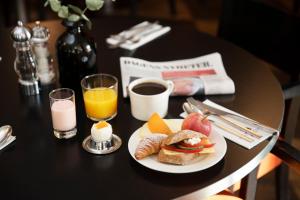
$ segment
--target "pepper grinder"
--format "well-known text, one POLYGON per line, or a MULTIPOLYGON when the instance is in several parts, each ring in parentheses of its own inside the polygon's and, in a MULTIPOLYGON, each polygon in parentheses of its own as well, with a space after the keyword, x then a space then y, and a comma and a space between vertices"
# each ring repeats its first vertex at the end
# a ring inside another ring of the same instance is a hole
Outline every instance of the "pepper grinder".
POLYGON ((31 47, 30 41, 31 35, 29 30, 25 27, 21 21, 18 21, 17 26, 13 29, 11 33, 11 37, 14 41, 13 45, 16 50, 16 57, 14 63, 14 68, 17 74, 19 79, 18 79, 21 90, 23 94, 28 95, 32 95, 39 94, 39 79, 37 75, 37 65, 34 58, 31 47))
POLYGON ((55 75, 53 65, 53 61, 52 57, 49 52, 48 45, 48 41, 50 36, 49 29, 44 26, 40 26, 40 21, 35 21, 35 25, 32 29, 32 36, 31 40, 32 44, 32 48, 34 53, 37 64, 37 73, 39 77, 41 84, 45 85, 53 83, 55 80, 55 75))

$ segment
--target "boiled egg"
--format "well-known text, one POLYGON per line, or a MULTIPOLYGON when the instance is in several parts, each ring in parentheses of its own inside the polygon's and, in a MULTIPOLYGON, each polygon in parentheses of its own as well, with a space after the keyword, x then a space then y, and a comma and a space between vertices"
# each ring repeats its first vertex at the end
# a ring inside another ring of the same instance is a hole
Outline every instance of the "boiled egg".
POLYGON ((92 128, 91 129, 91 136, 93 140, 93 141, 97 142, 101 142, 111 140, 112 136, 112 126, 108 123, 105 121, 100 121, 97 123, 93 124, 92 128))

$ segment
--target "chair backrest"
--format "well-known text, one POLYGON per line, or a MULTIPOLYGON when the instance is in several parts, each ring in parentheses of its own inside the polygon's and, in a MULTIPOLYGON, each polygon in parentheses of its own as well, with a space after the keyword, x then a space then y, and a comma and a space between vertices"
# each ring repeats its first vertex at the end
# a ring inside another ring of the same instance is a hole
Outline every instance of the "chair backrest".
POLYGON ((260 58, 274 65, 284 71, 290 74, 295 84, 292 84, 287 87, 283 87, 283 91, 286 99, 286 112, 284 118, 282 134, 284 141, 280 141, 273 151, 282 158, 290 154, 289 158, 293 158, 284 161, 291 161, 299 164, 299 158, 291 155, 296 155, 298 150, 290 146, 292 140, 295 134, 297 122, 299 121, 300 99, 300 82, 295 82, 295 80, 299 80, 300 62, 300 17, 296 15, 293 11, 289 12, 263 3, 263 0, 223 0, 222 11, 219 22, 218 36, 239 46, 249 51, 260 58))
POLYGON ((284 132, 286 133, 284 136, 286 142, 291 143, 291 142, 295 135, 296 131, 297 123, 299 122, 300 112, 300 81, 298 81, 284 86, 283 85, 283 89, 284 97, 286 101, 286 106, 285 111, 286 109, 284 120, 284 132))
POLYGON ((281 10, 269 5, 262 3, 262 0, 223 0, 222 11, 219 24, 218 36, 224 39, 232 42, 241 47, 290 74, 297 80, 300 68, 300 58, 299 60, 300 52, 300 17, 290 12, 281 10))

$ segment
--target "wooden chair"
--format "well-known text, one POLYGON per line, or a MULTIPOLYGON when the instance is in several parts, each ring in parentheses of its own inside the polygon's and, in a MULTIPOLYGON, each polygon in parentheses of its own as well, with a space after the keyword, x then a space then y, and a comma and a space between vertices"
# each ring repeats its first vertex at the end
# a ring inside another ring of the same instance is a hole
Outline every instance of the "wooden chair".
MULTIPOLYGON (((271 171, 276 169, 276 195, 278 199, 287 199, 288 189, 288 167, 289 167, 296 171, 300 176, 300 151, 291 145, 291 141, 293 137, 293 134, 286 134, 286 138, 285 136, 280 137, 275 146, 267 157, 263 159, 257 171, 257 179, 254 181, 256 185, 256 180, 262 177, 271 171)), ((289 113, 287 113, 287 121, 286 125, 285 130, 295 132, 295 127, 294 125, 299 115, 300 105, 300 80, 299 82, 283 87, 284 96, 287 101, 291 100, 289 108, 289 113), (299 111, 297 112, 290 112, 292 111, 299 111)), ((231 193, 226 191, 216 195, 210 196, 207 200, 239 200, 244 199, 246 200, 255 198, 255 194, 246 194, 244 191, 246 186, 243 181, 234 185, 231 189, 231 193), (238 189, 242 189, 241 190, 238 197, 233 195, 238 189)), ((255 192, 255 187, 252 187, 253 192, 255 192)))
POLYGON ((269 155, 261 162, 258 173, 257 178, 260 178, 271 171, 275 169, 276 171, 276 195, 277 199, 288 199, 289 189, 288 185, 289 185, 288 177, 289 171, 289 167, 296 171, 300 176, 300 151, 291 145, 291 143, 295 135, 296 127, 299 118, 300 104, 300 80, 296 83, 292 84, 283 87, 283 91, 286 103, 287 112, 285 113, 284 120, 284 132, 281 134, 279 139, 269 155))
POLYGON ((283 161, 293 168, 299 171, 299 151, 291 146, 291 142, 295 134, 295 130, 299 114, 300 102, 300 84, 299 80, 300 62, 299 58, 300 46, 300 18, 293 12, 287 12, 265 4, 260 0, 223 0, 222 13, 220 18, 218 36, 235 44, 249 51, 258 57, 272 64, 282 71, 290 75, 291 78, 288 86, 282 86, 286 101, 286 110, 280 139, 272 151, 274 153, 267 156, 260 165, 257 176, 259 178, 276 168, 276 190, 278 199, 285 199, 288 188, 288 167, 282 163, 283 161))

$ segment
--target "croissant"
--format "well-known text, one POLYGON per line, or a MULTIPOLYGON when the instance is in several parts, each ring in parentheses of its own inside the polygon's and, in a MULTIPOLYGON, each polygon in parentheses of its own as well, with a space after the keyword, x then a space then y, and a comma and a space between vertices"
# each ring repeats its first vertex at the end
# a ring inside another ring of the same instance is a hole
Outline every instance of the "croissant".
POLYGON ((136 149, 135 154, 136 159, 140 160, 148 156, 159 152, 163 140, 168 136, 164 134, 154 134, 152 135, 146 136, 145 138, 140 141, 136 149))

